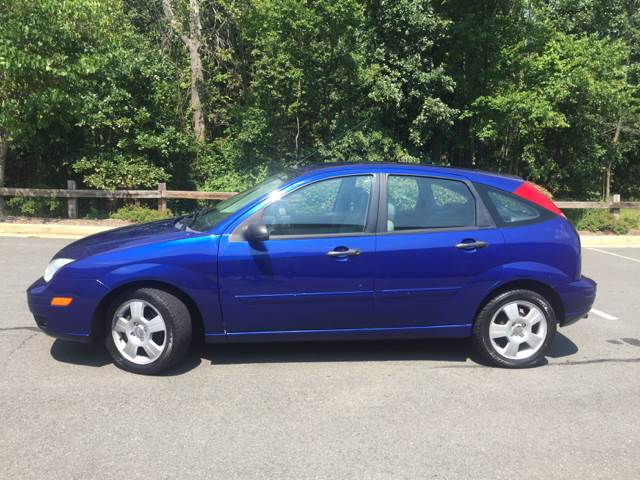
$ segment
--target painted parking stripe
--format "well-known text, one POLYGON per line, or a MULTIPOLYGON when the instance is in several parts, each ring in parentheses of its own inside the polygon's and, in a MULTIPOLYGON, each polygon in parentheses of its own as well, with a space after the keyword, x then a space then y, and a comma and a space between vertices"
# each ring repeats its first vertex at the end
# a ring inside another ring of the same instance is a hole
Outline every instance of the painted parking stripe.
POLYGON ((618 318, 607 313, 600 311, 596 309, 592 308, 589 313, 592 313, 604 319, 609 320, 618 320, 618 318))
POLYGON ((597 248, 587 247, 588 250, 591 250, 606 254, 617 257, 625 259, 633 262, 640 263, 640 260, 638 259, 622 255, 604 250, 602 250, 597 248))

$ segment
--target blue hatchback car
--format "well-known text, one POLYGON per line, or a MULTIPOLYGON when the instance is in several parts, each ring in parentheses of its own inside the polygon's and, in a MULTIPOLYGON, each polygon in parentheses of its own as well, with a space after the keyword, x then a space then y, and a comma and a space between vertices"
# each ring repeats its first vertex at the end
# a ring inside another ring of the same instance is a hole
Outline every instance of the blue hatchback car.
POLYGON ((472 337, 477 348, 491 364, 504 367, 527 367, 540 362, 557 329, 587 315, 595 299, 596 283, 581 275, 580 237, 555 205, 532 185, 519 178, 476 171, 430 166, 391 164, 348 164, 282 171, 249 190, 189 216, 108 231, 76 241, 54 256, 42 277, 28 289, 28 303, 39 327, 52 336, 79 341, 104 341, 116 364, 131 372, 153 374, 175 365, 186 353, 194 335, 202 335, 207 342, 234 342, 452 337, 472 337))

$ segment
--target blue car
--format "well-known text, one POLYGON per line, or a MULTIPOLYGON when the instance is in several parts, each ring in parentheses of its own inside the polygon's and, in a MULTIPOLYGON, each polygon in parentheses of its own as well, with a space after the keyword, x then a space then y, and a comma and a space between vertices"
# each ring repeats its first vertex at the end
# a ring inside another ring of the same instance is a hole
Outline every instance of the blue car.
POLYGON ((38 327, 54 337, 85 342, 104 341, 117 366, 136 373, 155 374, 175 365, 187 352, 194 336, 203 336, 207 343, 471 337, 479 352, 493 365, 504 367, 526 367, 541 363, 558 327, 586 316, 594 301, 597 284, 581 274, 580 237, 558 208, 531 184, 519 178, 469 170, 409 164, 348 164, 282 171, 249 190, 189 216, 112 230, 76 241, 55 254, 42 277, 28 289, 28 302, 38 327))

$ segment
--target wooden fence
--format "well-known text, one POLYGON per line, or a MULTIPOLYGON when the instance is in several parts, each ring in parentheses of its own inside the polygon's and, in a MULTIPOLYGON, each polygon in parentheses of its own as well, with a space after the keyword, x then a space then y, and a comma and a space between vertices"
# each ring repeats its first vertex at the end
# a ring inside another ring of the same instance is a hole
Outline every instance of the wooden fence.
POLYGON ((158 211, 166 211, 167 199, 214 200, 222 200, 233 196, 237 192, 215 192, 193 191, 167 190, 166 183, 159 183, 157 190, 98 190, 76 189, 76 182, 70 179, 67 183, 67 189, 40 189, 28 188, 0 187, 0 197, 33 197, 56 198, 67 198, 68 218, 77 218, 78 210, 78 198, 135 199, 158 199, 158 211))
MULTIPOLYGON (((138 199, 157 199, 159 211, 166 211, 167 199, 214 200, 222 200, 233 196, 236 192, 215 192, 193 191, 167 190, 165 183, 159 183, 157 190, 96 190, 76 189, 76 182, 70 179, 67 183, 67 189, 44 189, 0 187, 0 197, 33 197, 56 198, 66 198, 68 207, 68 218, 77 218, 78 210, 78 198, 138 199)), ((553 201, 560 209, 608 209, 615 217, 619 216, 620 208, 640 209, 640 202, 622 202, 619 194, 615 194, 610 201, 553 201)))

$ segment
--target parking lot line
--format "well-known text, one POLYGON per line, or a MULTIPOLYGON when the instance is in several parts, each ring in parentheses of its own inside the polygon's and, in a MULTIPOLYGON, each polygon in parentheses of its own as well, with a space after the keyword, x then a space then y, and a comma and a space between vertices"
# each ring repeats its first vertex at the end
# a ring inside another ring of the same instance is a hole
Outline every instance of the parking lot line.
POLYGON ((592 308, 589 313, 592 313, 604 319, 609 320, 618 320, 618 318, 614 316, 596 309, 592 308))
POLYGON ((596 251, 605 254, 625 259, 633 262, 640 263, 640 260, 630 257, 626 256, 600 249, 591 247, 587 247, 588 250, 596 251))

